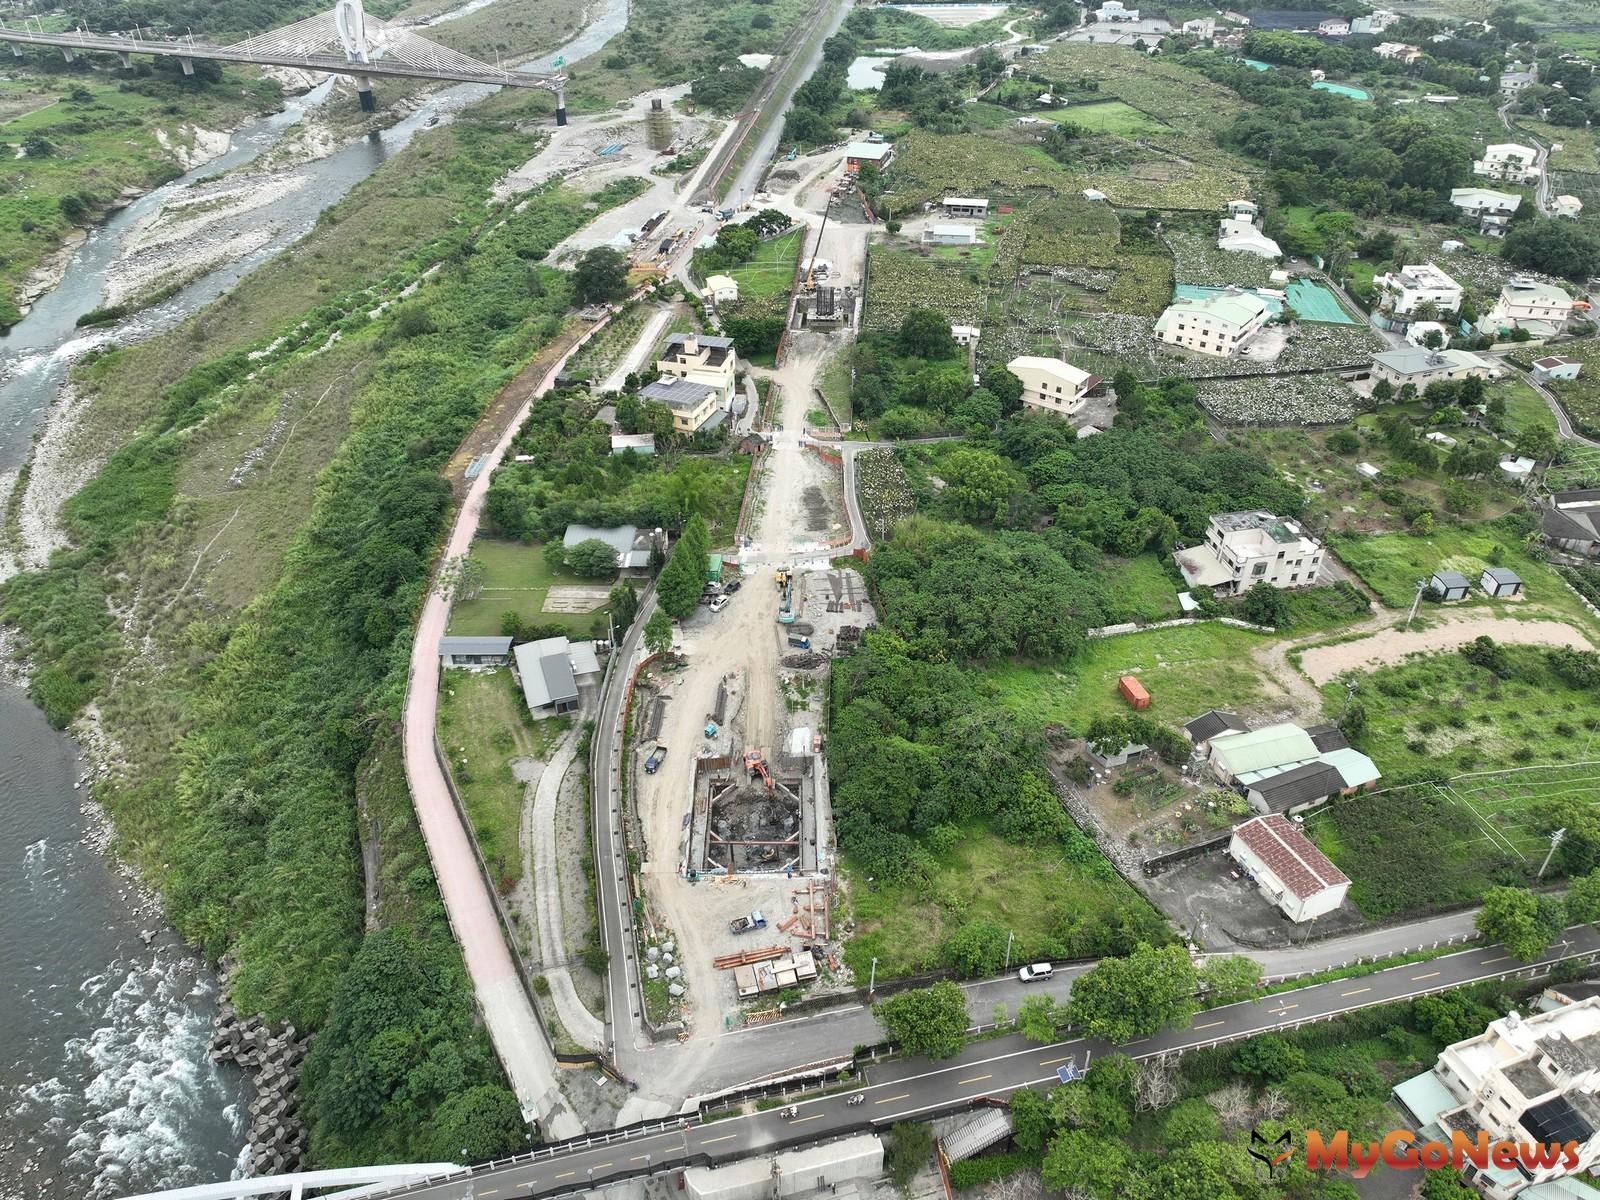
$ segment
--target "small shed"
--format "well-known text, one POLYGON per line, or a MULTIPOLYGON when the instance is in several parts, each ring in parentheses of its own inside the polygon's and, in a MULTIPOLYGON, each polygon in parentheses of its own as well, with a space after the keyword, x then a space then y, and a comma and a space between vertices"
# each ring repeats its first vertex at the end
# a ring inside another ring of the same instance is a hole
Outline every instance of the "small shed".
POLYGON ((1121 676, 1118 682, 1118 691, 1132 709, 1141 710, 1148 708, 1151 702, 1150 695, 1138 679, 1131 676, 1121 676))
POLYGON ((934 223, 923 231, 922 238, 923 244, 942 245, 963 245, 970 246, 979 244, 976 226, 946 223, 934 223))
POLYGON ((707 555, 707 569, 706 578, 708 582, 720 582, 723 571, 723 560, 720 554, 712 553, 707 555))
POLYGON ((739 300, 739 291, 737 281, 730 276, 719 274, 713 274, 706 279, 705 290, 712 300, 718 304, 739 300))
POLYGON ((1578 378, 1582 365, 1581 361, 1558 355, 1550 355, 1535 360, 1532 365, 1532 373, 1537 381, 1546 382, 1552 379, 1570 380, 1578 378))
POLYGON ((1368 462, 1364 462, 1357 463, 1357 469, 1358 473, 1367 478, 1375 478, 1381 473, 1379 468, 1368 462))
POLYGON ((1433 573, 1429 581, 1430 589, 1443 601, 1448 602, 1462 600, 1467 597, 1470 587, 1468 579, 1457 571, 1441 570, 1433 573))
POLYGON ((1499 463, 1499 468, 1508 480, 1515 482, 1525 481, 1531 477, 1536 461, 1526 455, 1510 458, 1502 459, 1499 463))
POLYGON ((1514 571, 1503 567, 1487 567, 1480 576, 1480 586, 1487 595, 1494 597, 1506 597, 1519 595, 1524 583, 1514 571))

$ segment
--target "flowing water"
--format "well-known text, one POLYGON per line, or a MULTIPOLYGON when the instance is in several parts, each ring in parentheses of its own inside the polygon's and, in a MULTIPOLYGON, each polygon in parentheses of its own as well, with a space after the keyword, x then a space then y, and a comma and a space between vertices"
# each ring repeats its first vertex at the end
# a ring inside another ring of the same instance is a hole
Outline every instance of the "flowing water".
MULTIPOLYGON (((216 979, 100 855, 103 832, 81 805, 86 793, 74 788, 84 769, 72 741, 50 728, 19 688, 0 683, 0 1109, 0 1200, 88 1200, 227 1178, 241 1156, 248 1088, 240 1071, 211 1064, 206 1054, 218 997, 216 979)), ((226 154, 143 197, 97 228, 77 250, 62 280, 0 342, 0 474, 20 466, 73 361, 98 344, 136 342, 173 327, 307 231, 323 208, 336 201, 436 119, 490 93, 489 88, 466 84, 437 93, 406 119, 328 156, 283 172, 306 180, 258 211, 273 237, 247 256, 196 280, 166 301, 115 324, 81 331, 74 322, 106 299, 105 274, 138 222, 187 186, 258 158, 329 95, 326 83, 277 113, 240 128, 226 154)), ((558 55, 568 64, 598 49, 626 25, 627 0, 605 0, 573 42, 527 69, 546 70, 558 55)))

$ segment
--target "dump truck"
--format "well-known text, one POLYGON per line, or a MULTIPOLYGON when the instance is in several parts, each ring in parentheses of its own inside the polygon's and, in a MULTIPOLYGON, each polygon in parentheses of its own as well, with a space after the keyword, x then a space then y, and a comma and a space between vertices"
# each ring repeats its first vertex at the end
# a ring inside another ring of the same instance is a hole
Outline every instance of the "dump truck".
POLYGON ((663 744, 657 743, 645 761, 644 768, 646 774, 655 774, 667 754, 667 747, 663 744))
POLYGON ((730 921, 730 932, 736 935, 745 933, 755 929, 765 928, 767 923, 765 918, 761 911, 753 910, 749 915, 737 917, 730 921))

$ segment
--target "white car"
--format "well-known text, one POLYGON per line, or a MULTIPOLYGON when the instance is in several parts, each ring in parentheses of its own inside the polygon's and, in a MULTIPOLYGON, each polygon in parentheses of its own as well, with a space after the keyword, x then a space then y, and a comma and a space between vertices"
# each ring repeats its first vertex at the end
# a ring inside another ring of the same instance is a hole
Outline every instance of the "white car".
POLYGON ((710 603, 709 607, 711 612, 717 613, 727 606, 731 599, 726 595, 717 595, 710 603))
POLYGON ((1048 962, 1041 962, 1023 966, 1018 972, 1018 980, 1024 983, 1050 979, 1053 974, 1053 966, 1048 962))

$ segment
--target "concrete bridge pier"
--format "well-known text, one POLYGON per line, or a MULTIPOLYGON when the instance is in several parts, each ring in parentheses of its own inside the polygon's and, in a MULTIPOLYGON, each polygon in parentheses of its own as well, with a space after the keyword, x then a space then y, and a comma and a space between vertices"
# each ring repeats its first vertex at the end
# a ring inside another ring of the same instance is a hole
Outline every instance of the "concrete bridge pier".
POLYGON ((554 92, 556 103, 556 110, 555 117, 557 126, 565 126, 567 122, 567 114, 564 95, 564 88, 557 87, 554 92))
POLYGON ((130 52, 117 51, 121 64, 123 68, 131 68, 132 64, 130 52))
POLYGON ((191 77, 194 73, 193 60, 187 57, 180 56, 178 60, 183 74, 191 77))
POLYGON ((370 113, 377 111, 370 77, 362 75, 354 76, 358 93, 361 111, 370 113))
POLYGON ((19 59, 24 57, 24 53, 21 44, 13 42, 9 44, 14 57, 19 59))
POLYGON ((64 58, 67 63, 74 63, 76 58, 74 50, 68 47, 62 47, 62 51, 64 58))

